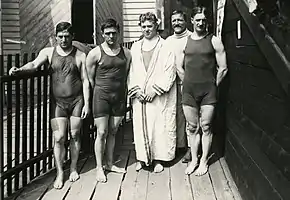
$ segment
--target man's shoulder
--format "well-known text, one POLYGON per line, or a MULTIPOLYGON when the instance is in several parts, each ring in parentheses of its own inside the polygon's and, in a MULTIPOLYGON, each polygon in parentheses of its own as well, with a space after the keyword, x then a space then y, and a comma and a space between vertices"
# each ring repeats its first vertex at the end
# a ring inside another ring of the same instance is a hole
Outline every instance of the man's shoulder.
POLYGON ((40 51, 41 53, 49 55, 50 54, 53 52, 55 47, 46 47, 44 48, 40 51))

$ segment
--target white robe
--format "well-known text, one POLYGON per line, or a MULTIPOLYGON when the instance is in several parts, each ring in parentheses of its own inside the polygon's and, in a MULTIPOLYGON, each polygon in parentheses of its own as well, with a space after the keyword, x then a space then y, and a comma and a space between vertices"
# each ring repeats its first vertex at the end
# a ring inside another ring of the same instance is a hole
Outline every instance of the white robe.
POLYGON ((148 166, 153 160, 169 161, 175 158, 176 138, 176 86, 175 81, 176 75, 176 71, 174 59, 174 54, 163 47, 164 40, 160 37, 152 55, 147 71, 146 71, 143 60, 141 49, 143 40, 134 43, 131 49, 132 60, 128 80, 128 84, 129 96, 132 97, 133 115, 133 124, 134 140, 137 160, 145 162, 148 166), (158 94, 151 103, 142 103, 136 98, 133 96, 140 90, 145 93, 148 91, 153 90, 158 94))
POLYGON ((184 68, 183 64, 184 56, 184 51, 187 41, 188 37, 193 33, 186 29, 183 33, 179 34, 172 34, 174 35, 168 37, 165 41, 166 45, 168 45, 171 50, 169 51, 173 51, 175 56, 175 64, 177 72, 177 74, 179 78, 177 78, 177 112, 176 110, 177 116, 176 115, 177 128, 176 132, 177 138, 177 147, 180 148, 186 147, 186 145, 190 146, 188 142, 187 143, 188 140, 186 132, 186 120, 184 115, 182 106, 181 102, 182 98, 182 94, 181 90, 182 84, 182 80, 184 76, 184 68))

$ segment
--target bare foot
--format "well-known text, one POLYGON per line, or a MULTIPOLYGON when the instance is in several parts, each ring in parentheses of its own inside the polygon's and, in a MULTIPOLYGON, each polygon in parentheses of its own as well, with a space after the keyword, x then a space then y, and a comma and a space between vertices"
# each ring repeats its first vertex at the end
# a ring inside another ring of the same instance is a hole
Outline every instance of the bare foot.
POLYGON ((188 175, 189 175, 194 172, 194 171, 198 165, 197 161, 191 161, 187 167, 185 171, 185 174, 188 175))
POLYGON ((136 164, 135 169, 136 171, 140 171, 142 168, 143 167, 141 162, 137 161, 136 164))
POLYGON ((71 182, 75 182, 76 181, 80 178, 78 173, 76 172, 78 171, 71 171, 69 178, 69 179, 71 182))
POLYGON ((63 186, 63 180, 64 178, 63 173, 59 173, 57 176, 53 186, 55 189, 61 189, 63 186))
POLYGON ((106 165, 105 168, 105 170, 118 173, 126 173, 126 170, 124 168, 120 168, 114 165, 109 166, 111 165, 106 165))
POLYGON ((194 175, 199 176, 201 176, 207 173, 208 171, 208 166, 207 161, 201 161, 198 168, 197 169, 194 174, 194 175))
POLYGON ((96 171, 96 177, 97 181, 103 183, 107 182, 107 179, 104 172, 103 168, 97 168, 96 171))
POLYGON ((160 163, 156 163, 154 167, 154 171, 155 173, 159 173, 163 171, 164 169, 163 165, 160 163))

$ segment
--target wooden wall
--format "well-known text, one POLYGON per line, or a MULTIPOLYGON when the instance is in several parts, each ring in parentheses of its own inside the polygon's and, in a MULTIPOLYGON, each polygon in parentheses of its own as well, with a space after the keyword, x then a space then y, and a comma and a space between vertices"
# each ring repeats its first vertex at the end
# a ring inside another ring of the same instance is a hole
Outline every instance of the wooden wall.
POLYGON ((120 40, 122 43, 123 39, 123 32, 122 34, 123 27, 122 12, 123 14, 122 7, 122 1, 120 0, 98 0, 97 2, 96 0, 97 16, 97 44, 99 44, 103 42, 103 40, 100 27, 102 22, 108 18, 112 18, 116 20, 119 23, 120 27, 121 36, 120 40))
POLYGON ((124 42, 128 42, 138 40, 139 38, 142 34, 140 30, 140 28, 138 24, 139 22, 139 18, 140 14, 148 12, 155 12, 155 8, 156 4, 155 0, 123 0, 123 20, 124 26, 123 28, 124 42))
POLYGON ((289 95, 282 86, 281 81, 277 75, 277 69, 281 68, 279 59, 277 59, 276 66, 274 61, 276 52, 270 53, 271 46, 265 47, 261 46, 269 36, 262 34, 259 35, 260 26, 256 25, 254 30, 250 20, 245 21, 240 9, 242 1, 228 0, 225 10, 225 18, 223 30, 223 39, 227 54, 229 71, 228 77, 223 84, 222 92, 223 98, 219 103, 225 105, 222 112, 226 112, 226 121, 225 128, 227 135, 225 154, 226 160, 242 196, 246 200, 251 199, 268 200, 285 199, 290 199, 290 102, 289 95), (238 38, 237 20, 241 22, 241 39, 238 38))
POLYGON ((1 0, 2 14, 1 18, 2 18, 1 24, 2 44, 3 50, 3 54, 12 54, 19 53, 20 51, 20 44, 18 43, 10 42, 9 40, 17 41, 18 42, 21 40, 20 35, 20 29, 19 4, 19 0, 1 0))
POLYGON ((37 52, 44 47, 52 44, 54 39, 54 33, 56 24, 61 21, 66 21, 71 22, 71 0, 40 0, 36 1, 32 0, 20 0, 20 31, 21 39, 27 43, 24 45, 22 45, 22 52, 37 52))

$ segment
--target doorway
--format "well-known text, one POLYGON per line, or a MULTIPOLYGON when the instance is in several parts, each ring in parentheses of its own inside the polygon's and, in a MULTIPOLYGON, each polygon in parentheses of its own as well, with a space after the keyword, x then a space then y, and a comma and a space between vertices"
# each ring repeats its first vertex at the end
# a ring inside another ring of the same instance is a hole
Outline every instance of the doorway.
POLYGON ((79 41, 80 42, 89 44, 93 44, 93 0, 73 0, 72 7, 72 24, 74 28, 75 34, 75 40, 79 41))

